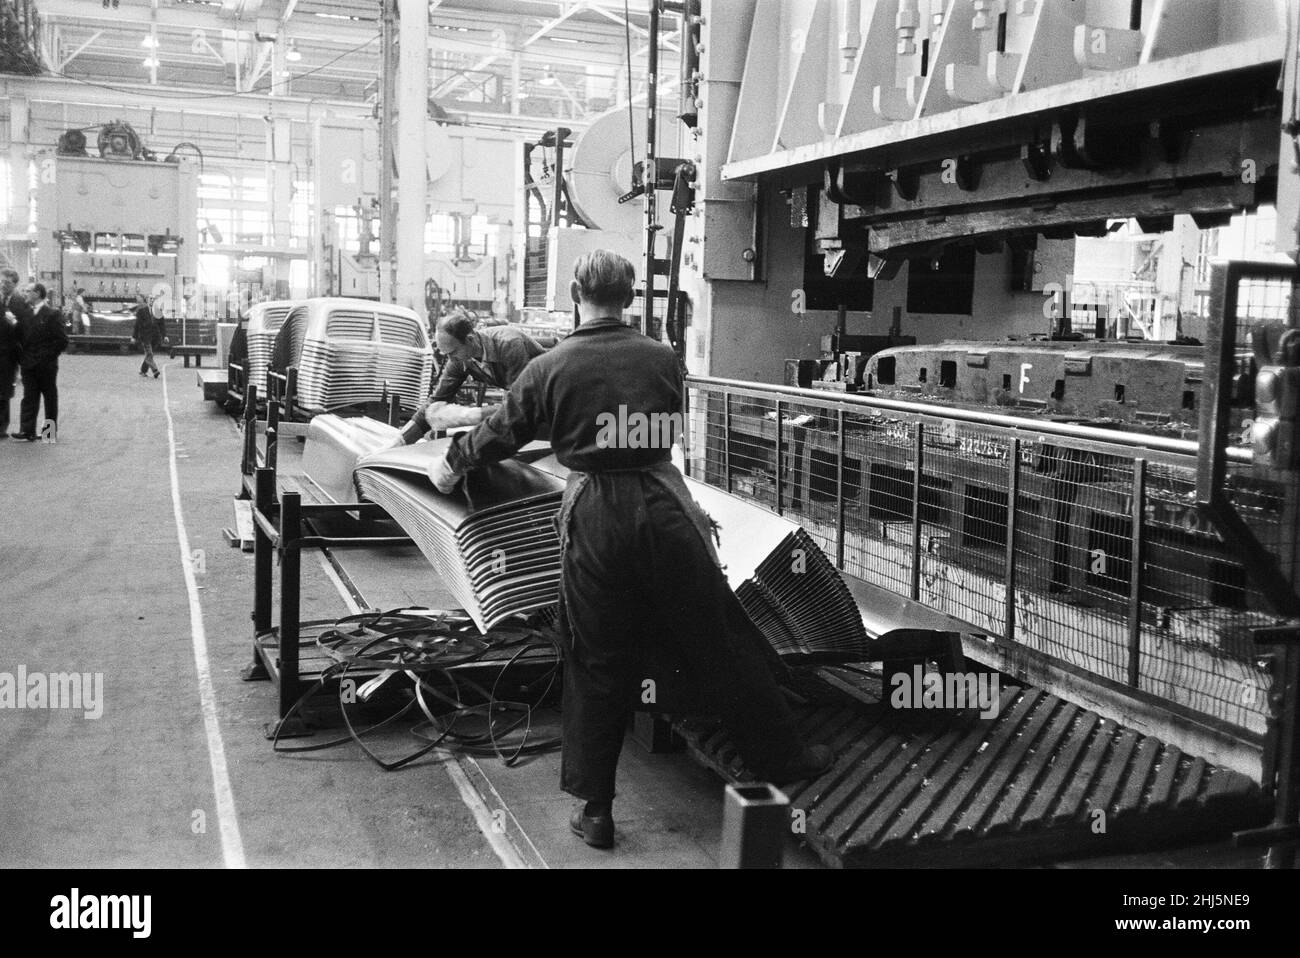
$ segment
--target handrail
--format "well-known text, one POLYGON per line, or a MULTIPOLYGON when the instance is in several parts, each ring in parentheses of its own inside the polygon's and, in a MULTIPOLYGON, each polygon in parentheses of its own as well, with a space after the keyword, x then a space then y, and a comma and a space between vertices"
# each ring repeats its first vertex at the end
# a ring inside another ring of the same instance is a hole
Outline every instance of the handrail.
MULTIPOLYGON (((710 387, 735 393, 768 394, 793 397, 811 402, 876 410, 900 412, 1010 429, 1022 432, 1038 432, 1062 438, 1094 441, 1191 457, 1196 457, 1199 447, 1197 442, 1076 424, 1024 418, 963 408, 881 398, 849 393, 828 393, 817 390, 712 377, 691 375, 686 377, 686 386, 710 387)), ((1252 450, 1235 447, 1226 450, 1229 461, 1249 464, 1253 458, 1252 450)))

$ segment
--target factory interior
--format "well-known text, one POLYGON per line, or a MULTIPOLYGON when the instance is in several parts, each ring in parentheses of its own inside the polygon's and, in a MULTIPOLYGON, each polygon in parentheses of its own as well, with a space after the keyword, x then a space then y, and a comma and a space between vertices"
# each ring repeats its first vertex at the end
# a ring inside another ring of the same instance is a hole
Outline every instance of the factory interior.
POLYGON ((0 305, 0 395, 8 424, 0 457, 0 868, 1031 869, 1041 874, 1135 869, 1293 870, 1300 836, 1300 266, 1300 4, 1295 0, 1 0, 0 18, 0 305))

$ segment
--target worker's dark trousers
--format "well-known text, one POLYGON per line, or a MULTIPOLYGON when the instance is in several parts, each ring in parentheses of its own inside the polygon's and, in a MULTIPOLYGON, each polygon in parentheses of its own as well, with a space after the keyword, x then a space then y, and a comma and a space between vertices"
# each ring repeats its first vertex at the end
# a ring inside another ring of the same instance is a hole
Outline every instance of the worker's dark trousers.
POLYGON ((156 363, 154 357, 154 347, 150 344, 143 344, 144 355, 140 369, 140 374, 144 375, 148 370, 152 370, 156 377, 159 373, 159 368, 156 363))
POLYGON ((40 403, 44 403, 44 420, 58 421, 58 398, 56 381, 58 369, 57 362, 43 363, 34 367, 22 369, 23 394, 20 406, 20 431, 27 435, 39 435, 37 416, 40 403))
POLYGON ((642 472, 594 473, 572 507, 563 572, 563 612, 565 647, 561 787, 586 801, 606 802, 615 796, 615 774, 627 722, 634 706, 666 711, 700 710, 681 706, 705 704, 728 725, 747 767, 761 777, 797 757, 804 747, 789 706, 774 680, 764 639, 748 618, 678 500, 655 477, 642 472))
POLYGON ((13 382, 17 371, 11 367, 0 366, 0 437, 5 436, 8 432, 10 420, 10 403, 13 393, 13 382))

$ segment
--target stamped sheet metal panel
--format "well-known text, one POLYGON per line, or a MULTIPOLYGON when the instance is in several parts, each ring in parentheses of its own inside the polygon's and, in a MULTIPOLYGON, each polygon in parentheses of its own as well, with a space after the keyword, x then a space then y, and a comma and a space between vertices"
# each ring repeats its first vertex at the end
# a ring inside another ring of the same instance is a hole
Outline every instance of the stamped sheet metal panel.
MULTIPOLYGON (((837 757, 825 775, 784 789, 805 827, 806 840, 828 865, 844 867, 993 866, 1106 855, 1165 844, 1212 840, 1266 819, 1266 806, 1256 782, 1035 688, 1001 685, 996 714, 986 718, 974 710, 896 709, 880 698, 880 680, 857 676, 845 683, 842 670, 825 670, 839 677, 834 688, 809 671, 795 679, 802 702, 795 710, 806 739, 831 746, 837 757)), ((750 781, 729 735, 713 721, 684 719, 676 724, 696 757, 731 781, 750 781)))

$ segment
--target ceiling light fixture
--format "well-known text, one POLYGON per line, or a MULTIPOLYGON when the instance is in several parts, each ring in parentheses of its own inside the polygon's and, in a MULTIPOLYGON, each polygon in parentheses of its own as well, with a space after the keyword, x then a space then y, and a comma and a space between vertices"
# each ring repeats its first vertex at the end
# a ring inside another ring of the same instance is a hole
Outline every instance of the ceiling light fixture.
POLYGON ((143 67, 150 69, 156 68, 161 64, 155 55, 151 54, 142 62, 143 67))
POLYGON ((557 82, 551 67, 547 66, 544 74, 539 81, 542 86, 554 86, 557 82))
POLYGON ((288 62, 299 62, 302 58, 302 54, 297 49, 295 44, 291 42, 286 52, 285 57, 288 62))
POLYGON ((153 34, 151 33, 144 36, 141 42, 141 46, 150 49, 156 49, 159 45, 158 38, 153 34))

